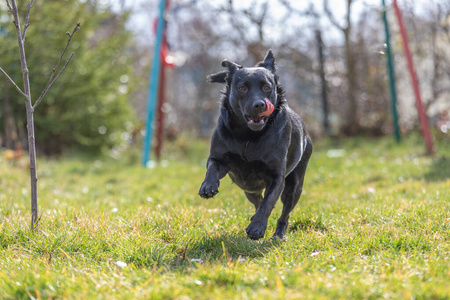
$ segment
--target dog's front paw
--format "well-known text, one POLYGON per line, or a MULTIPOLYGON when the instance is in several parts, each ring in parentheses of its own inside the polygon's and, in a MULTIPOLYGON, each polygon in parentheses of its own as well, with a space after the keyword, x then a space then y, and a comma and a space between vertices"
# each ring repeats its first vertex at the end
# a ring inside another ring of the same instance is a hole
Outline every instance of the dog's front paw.
POLYGON ((249 225, 246 230, 248 237, 252 239, 257 240, 263 237, 264 237, 265 232, 267 227, 267 221, 252 221, 249 225))
POLYGON ((210 198, 214 196, 218 193, 218 190, 219 184, 212 184, 206 181, 204 181, 201 186, 199 191, 199 195, 204 198, 210 198))

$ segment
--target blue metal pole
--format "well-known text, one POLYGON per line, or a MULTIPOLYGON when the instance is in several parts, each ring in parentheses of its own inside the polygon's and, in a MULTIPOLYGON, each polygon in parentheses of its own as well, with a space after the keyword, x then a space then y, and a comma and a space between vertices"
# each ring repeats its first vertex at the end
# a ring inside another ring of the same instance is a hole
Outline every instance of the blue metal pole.
POLYGON ((145 168, 149 159, 151 152, 152 126, 156 101, 157 100, 159 81, 159 72, 161 65, 161 49, 164 29, 165 21, 164 23, 165 0, 160 0, 159 15, 157 26, 156 42, 155 44, 153 62, 150 75, 150 81, 148 95, 147 120, 144 144, 142 164, 145 168))

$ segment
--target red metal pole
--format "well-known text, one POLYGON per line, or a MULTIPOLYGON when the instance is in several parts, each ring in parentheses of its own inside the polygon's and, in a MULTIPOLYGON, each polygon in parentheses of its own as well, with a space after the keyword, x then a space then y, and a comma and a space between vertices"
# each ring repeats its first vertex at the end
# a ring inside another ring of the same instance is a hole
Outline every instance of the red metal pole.
MULTIPOLYGON (((158 100, 157 115, 156 126, 157 124, 156 133, 155 156, 158 161, 160 160, 163 141, 163 130, 164 114, 162 109, 165 99, 165 62, 161 63, 160 74, 159 87, 158 96, 158 100)), ((163 39, 163 47, 165 47, 166 41, 165 36, 163 39)), ((160 59, 164 60, 164 56, 160 59)))
POLYGON ((414 92, 416 100, 416 104, 417 108, 422 129, 423 135, 427 144, 428 154, 434 154, 434 149, 432 139, 430 134, 428 121, 424 109, 421 98, 420 93, 417 77, 415 72, 412 58, 409 47, 408 40, 402 17, 401 13, 396 0, 393 0, 394 8, 399 25, 402 38, 403 47, 407 61, 408 67, 412 82, 414 92))
MULTIPOLYGON (((156 134, 155 155, 157 160, 159 161, 161 157, 161 153, 162 149, 163 141, 164 116, 163 109, 162 110, 165 100, 165 71, 167 64, 165 55, 168 48, 166 33, 167 29, 167 22, 165 16, 159 16, 164 18, 165 23, 162 41, 162 45, 160 54, 161 58, 160 76, 158 92, 157 118, 156 121, 156 134)), ((166 14, 170 5, 170 0, 166 0, 165 5, 165 12, 166 14)))

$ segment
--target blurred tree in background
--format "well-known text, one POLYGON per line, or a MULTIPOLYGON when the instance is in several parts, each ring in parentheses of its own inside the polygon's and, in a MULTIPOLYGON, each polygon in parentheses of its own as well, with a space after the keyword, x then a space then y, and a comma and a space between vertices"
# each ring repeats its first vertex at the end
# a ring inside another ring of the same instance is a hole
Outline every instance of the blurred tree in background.
MULTIPOLYGON (((221 86, 206 83, 206 75, 222 70, 220 63, 225 57, 249 67, 261 59, 269 48, 276 54, 278 72, 290 106, 302 116, 313 136, 324 136, 317 42, 315 32, 321 30, 324 43, 325 68, 330 110, 329 120, 333 133, 340 135, 382 135, 392 133, 392 122, 384 46, 385 41, 380 2, 375 0, 344 0, 328 1, 330 11, 341 29, 351 28, 345 32, 333 25, 323 6, 324 1, 265 0, 251 1, 221 0, 171 0, 166 18, 168 26, 167 36, 171 56, 175 58, 175 67, 166 70, 165 132, 165 138, 173 139, 182 133, 192 136, 209 138, 217 120, 221 86), (351 16, 345 17, 351 7, 351 16)), ((154 26, 160 0, 49 0, 35 2, 27 40, 27 57, 30 65, 32 92, 42 90, 53 66, 47 62, 55 61, 66 38, 63 32, 70 30, 73 22, 80 22, 82 27, 73 45, 74 59, 36 112, 36 127, 38 150, 56 154, 66 149, 79 148, 96 151, 126 144, 130 137, 139 138, 146 116, 150 64, 153 56, 154 26)), ((450 2, 445 0, 416 1, 402 0, 400 4, 409 36, 422 96, 430 123, 450 133, 449 117, 450 105, 450 2)), ((418 119, 396 20, 392 11, 388 10, 397 87, 397 104, 402 133, 418 129, 418 119)), ((0 138, 4 147, 13 148, 18 140, 26 147, 23 101, 6 80, 0 77, 0 138)), ((4 5, 0 0, 0 64, 21 85, 21 76, 13 25, 4 5)), ((21 10, 26 10, 26 0, 19 2, 21 10)))
MULTIPOLYGON (((220 61, 226 58, 247 66, 255 64, 271 48, 275 53, 281 82, 285 89, 290 106, 304 118, 312 135, 323 135, 325 131, 321 127, 323 117, 319 82, 318 48, 314 32, 322 30, 325 46, 325 74, 328 86, 331 125, 334 133, 342 136, 363 135, 377 136, 392 133, 392 121, 386 64, 384 28, 381 17, 381 4, 377 1, 308 1, 302 4, 291 0, 229 1, 193 1, 173 0, 168 15, 168 39, 174 55, 182 57, 183 63, 168 71, 166 114, 168 118, 166 129, 178 128, 178 132, 189 131, 203 137, 208 137, 214 127, 219 108, 220 86, 208 84, 205 79, 208 74, 221 70, 220 61), (328 15, 322 3, 328 3, 328 15)), ((430 122, 435 125, 450 108, 450 75, 447 71, 450 60, 450 45, 448 36, 450 21, 450 5, 445 0, 433 0, 428 3, 405 0, 401 3, 425 106, 430 122)), ((392 10, 388 10, 388 16, 390 21, 397 86, 397 94, 401 129, 405 132, 418 128, 417 114, 396 20, 392 10)), ((157 0, 147 0, 146 10, 150 12, 157 4, 157 0)))
MULTIPOLYGON (((75 23, 80 22, 82 29, 71 46, 76 58, 71 61, 70 66, 60 78, 58 84, 51 89, 35 114, 37 150, 49 154, 59 153, 68 148, 80 148, 94 152, 120 144, 129 138, 129 132, 132 128, 132 109, 128 102, 129 94, 133 89, 132 61, 133 34, 124 28, 129 16, 129 12, 113 13, 107 8, 98 6, 96 1, 66 0, 50 0, 34 2, 28 31, 26 45, 26 51, 31 81, 31 92, 41 91, 46 84, 53 67, 49 62, 57 61, 61 46, 65 45, 67 38, 64 33, 75 23)), ((4 144, 10 148, 19 142, 26 146, 25 127, 27 122, 23 107, 24 101, 2 76, 0 83, 0 137, 3 136, 4 144)), ((18 84, 22 86, 22 79, 16 39, 12 18, 5 7, 0 6, 0 54, 2 66, 18 84)), ((18 8, 24 12, 27 8, 28 1, 18 1, 18 8)))

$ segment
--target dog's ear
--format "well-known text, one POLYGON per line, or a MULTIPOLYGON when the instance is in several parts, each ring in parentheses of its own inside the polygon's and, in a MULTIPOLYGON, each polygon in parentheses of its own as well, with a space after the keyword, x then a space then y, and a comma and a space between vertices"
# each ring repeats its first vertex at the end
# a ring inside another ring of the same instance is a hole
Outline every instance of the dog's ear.
POLYGON ((228 75, 229 72, 227 71, 223 71, 207 76, 207 81, 213 83, 226 83, 226 79, 228 75))
POLYGON ((232 75, 237 69, 241 69, 242 67, 242 66, 230 61, 226 59, 224 59, 221 64, 222 66, 228 68, 229 74, 231 74, 232 75))
POLYGON ((228 68, 228 70, 227 75, 225 79, 228 84, 230 85, 235 71, 244 67, 241 65, 239 65, 226 59, 224 59, 221 64, 224 67, 228 68))
POLYGON ((275 73, 276 69, 275 60, 274 56, 271 50, 269 50, 266 56, 263 61, 257 64, 258 67, 263 67, 267 69, 273 73, 275 73))
POLYGON ((225 59, 226 60, 223 60, 221 65, 229 69, 226 71, 222 71, 208 76, 207 79, 209 82, 226 83, 228 82, 229 84, 231 83, 231 79, 234 73, 237 69, 241 69, 243 66, 237 64, 233 62, 229 61, 225 59))

